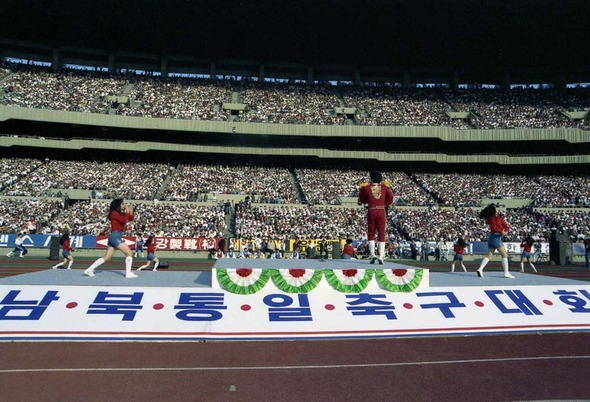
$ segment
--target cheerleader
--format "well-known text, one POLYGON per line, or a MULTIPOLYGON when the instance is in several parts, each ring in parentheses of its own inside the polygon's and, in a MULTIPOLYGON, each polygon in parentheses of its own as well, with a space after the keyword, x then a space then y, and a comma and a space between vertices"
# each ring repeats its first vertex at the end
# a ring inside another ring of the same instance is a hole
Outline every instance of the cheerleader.
POLYGON ((454 252, 455 252, 451 268, 451 272, 455 272, 455 266, 457 262, 460 264, 464 271, 465 272, 467 272, 465 265, 463 263, 463 257, 464 251, 467 245, 467 244, 463 238, 458 238, 458 239, 454 246, 454 252))
POLYGON ((531 250, 534 243, 534 239, 530 236, 528 236, 521 242, 520 246, 522 250, 520 258, 520 268, 521 268, 520 272, 524 272, 524 260, 526 259, 528 263, 536 274, 537 271, 534 265, 531 261, 531 250))
POLYGON ((70 269, 73 264, 74 260, 70 253, 74 251, 70 244, 70 240, 69 236, 66 232, 60 239, 60 243, 62 250, 63 262, 57 264, 51 267, 52 269, 56 269, 60 267, 65 265, 66 261, 68 261, 67 269, 70 269))
POLYGON ((145 245, 147 249, 147 260, 146 264, 143 265, 138 268, 137 271, 140 271, 145 268, 149 268, 150 267, 152 262, 154 262, 154 266, 153 271, 157 271, 157 268, 159 264, 159 260, 155 255, 156 247, 154 241, 154 236, 149 236, 145 243, 145 245))
POLYGON ((477 272, 478 277, 483 277, 483 270, 492 257, 495 250, 498 250, 501 256, 502 260, 501 260, 505 278, 515 279, 508 269, 508 257, 506 248, 502 241, 502 237, 507 235, 509 228, 508 224, 498 215, 495 204, 490 204, 480 212, 480 218, 485 219, 487 224, 488 224, 491 232, 488 238, 488 255, 483 259, 477 272))
POLYGON ((124 204, 123 198, 117 198, 112 201, 109 208, 109 212, 107 217, 111 225, 111 233, 108 239, 108 246, 104 256, 98 259, 89 267, 84 272, 85 276, 95 277, 94 270, 111 259, 116 250, 120 250, 125 256, 126 278, 137 278, 137 275, 131 272, 133 259, 132 255, 133 253, 127 244, 125 244, 123 237, 123 232, 128 222, 134 221, 134 210, 132 204, 124 204))

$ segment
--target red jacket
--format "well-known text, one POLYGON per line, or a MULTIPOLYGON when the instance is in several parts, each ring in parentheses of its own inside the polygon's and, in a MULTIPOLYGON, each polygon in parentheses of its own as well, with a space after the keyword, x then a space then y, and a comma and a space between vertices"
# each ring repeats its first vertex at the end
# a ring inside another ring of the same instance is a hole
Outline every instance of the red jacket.
POLYGON ((374 207, 383 207, 388 206, 392 204, 394 199, 392 190, 388 185, 382 184, 376 183, 378 184, 373 184, 362 186, 359 193, 359 201, 364 204, 368 204, 369 208, 374 207))
POLYGON ((116 211, 112 211, 109 216, 111 224, 111 231, 124 231, 127 222, 133 221, 133 215, 128 213, 123 213, 116 211))
POLYGON ((492 233, 497 233, 501 234, 505 231, 507 232, 509 231, 509 227, 508 225, 501 217, 497 216, 492 216, 487 219, 487 222, 489 226, 492 233))

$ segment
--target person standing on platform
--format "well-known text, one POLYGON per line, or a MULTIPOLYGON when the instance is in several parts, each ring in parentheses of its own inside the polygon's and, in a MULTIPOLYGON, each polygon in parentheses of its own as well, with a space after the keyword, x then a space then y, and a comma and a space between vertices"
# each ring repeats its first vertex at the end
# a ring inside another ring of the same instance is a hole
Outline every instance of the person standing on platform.
POLYGON ((108 218, 111 225, 111 233, 108 239, 108 246, 104 256, 98 259, 89 267, 84 272, 84 274, 91 277, 95 277, 94 270, 111 259, 116 250, 120 250, 125 256, 126 278, 137 278, 137 275, 131 272, 133 259, 131 250, 128 245, 124 243, 123 234, 127 223, 133 221, 134 207, 130 204, 125 204, 123 198, 117 198, 112 201, 109 208, 108 218))
POLYGON ((467 272, 465 265, 463 263, 463 257, 464 251, 467 245, 467 244, 463 238, 458 238, 458 239, 454 246, 454 252, 455 252, 451 268, 451 272, 454 272, 456 263, 458 262, 465 272, 467 272))
POLYGON ((370 259, 370 263, 373 264, 377 261, 382 265, 385 257, 385 244, 386 240, 385 233, 387 214, 387 208, 393 204, 394 197, 388 181, 382 184, 383 179, 381 172, 374 171, 370 173, 371 183, 367 184, 365 183, 361 184, 358 200, 359 204, 366 204, 368 207, 367 219, 368 233, 367 231, 370 259), (378 258, 376 255, 375 245, 376 247, 375 237, 376 231, 378 238, 378 258))
POLYGON ((522 250, 520 260, 520 272, 524 272, 524 260, 526 259, 528 263, 536 274, 537 271, 534 265, 531 261, 531 250, 534 244, 534 240, 531 236, 527 236, 521 243, 520 246, 522 250))
POLYGON ((502 259, 501 261, 505 278, 515 279, 508 269, 508 257, 506 248, 503 243, 502 237, 507 235, 509 231, 509 225, 498 215, 496 207, 494 204, 490 204, 480 212, 480 218, 485 219, 490 229, 490 234, 488 238, 488 252, 486 257, 481 262, 476 274, 480 277, 483 277, 483 270, 492 257, 495 250, 498 250, 502 259))
POLYGON ((57 264, 51 267, 52 269, 56 269, 60 267, 65 265, 66 261, 68 262, 67 269, 71 269, 73 264, 74 260, 70 253, 74 251, 71 246, 70 241, 69 234, 65 233, 60 239, 60 243, 62 250, 63 262, 57 264))
POLYGON ((150 267, 152 262, 154 262, 154 266, 153 271, 157 271, 157 268, 159 264, 159 259, 155 255, 156 250, 156 246, 154 240, 154 236, 149 236, 145 243, 147 250, 147 262, 143 265, 138 268, 137 271, 141 271, 142 269, 150 267))

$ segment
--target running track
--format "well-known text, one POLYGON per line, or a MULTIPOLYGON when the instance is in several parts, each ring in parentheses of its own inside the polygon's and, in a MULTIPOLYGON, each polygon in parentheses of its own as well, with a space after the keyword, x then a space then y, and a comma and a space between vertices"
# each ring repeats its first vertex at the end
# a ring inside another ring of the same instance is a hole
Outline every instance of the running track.
POLYGON ((0 342, 0 399, 8 401, 331 401, 397 401, 450 400, 454 401, 553 400, 590 400, 590 385, 585 378, 590 371, 590 333, 556 333, 546 334, 360 340, 314 341, 155 343, 125 342, 0 342))
POLYGON ((0 343, 0 388, 5 401, 318 401, 407 401, 430 400, 472 401, 529 400, 590 400, 590 387, 586 378, 590 370, 590 334, 585 333, 563 334, 397 339, 383 340, 259 342, 169 343, 63 343, 0 343))

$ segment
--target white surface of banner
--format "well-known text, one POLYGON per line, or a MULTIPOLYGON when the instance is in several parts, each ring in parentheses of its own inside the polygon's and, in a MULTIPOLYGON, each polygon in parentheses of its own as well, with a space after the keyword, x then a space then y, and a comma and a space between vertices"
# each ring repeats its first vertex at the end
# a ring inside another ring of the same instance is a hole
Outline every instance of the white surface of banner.
POLYGON ((238 295, 218 289, 204 288, 77 286, 62 286, 0 285, 0 340, 166 340, 217 340, 304 339, 417 336, 565 331, 590 331, 590 284, 581 283, 569 285, 535 286, 449 287, 428 288, 409 293, 399 293, 373 290, 357 294, 347 294, 324 288, 305 294, 287 294, 268 287, 252 295, 238 295))

